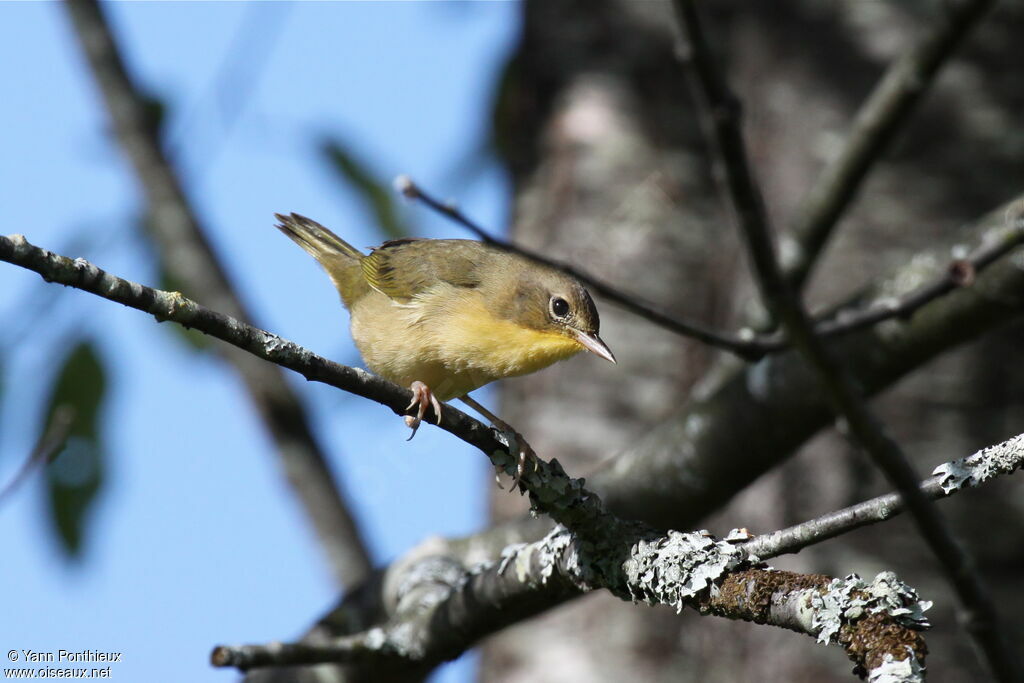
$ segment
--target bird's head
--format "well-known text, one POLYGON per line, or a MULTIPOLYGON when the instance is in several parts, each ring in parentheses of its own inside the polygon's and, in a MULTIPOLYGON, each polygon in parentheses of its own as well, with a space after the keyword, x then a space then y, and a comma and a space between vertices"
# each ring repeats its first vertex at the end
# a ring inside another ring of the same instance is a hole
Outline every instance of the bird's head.
POLYGON ((518 271, 514 282, 508 282, 509 290, 504 298, 507 303, 502 315, 518 325, 539 332, 544 336, 557 335, 563 337, 576 346, 578 350, 586 350, 613 363, 617 362, 611 351, 599 336, 600 321, 598 312, 590 295, 579 281, 563 273, 531 262, 523 265, 518 271))

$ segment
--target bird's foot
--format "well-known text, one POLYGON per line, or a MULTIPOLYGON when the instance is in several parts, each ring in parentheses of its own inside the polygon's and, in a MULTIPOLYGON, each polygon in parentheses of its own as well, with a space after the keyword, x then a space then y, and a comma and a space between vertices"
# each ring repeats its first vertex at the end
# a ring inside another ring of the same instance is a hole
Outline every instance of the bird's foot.
MULTIPOLYGON (((499 419, 493 419, 492 423, 494 428, 501 432, 509 446, 510 452, 516 453, 516 470, 512 477, 512 486, 510 490, 523 492, 525 490, 521 483, 527 467, 527 463, 531 463, 535 472, 537 468, 537 456, 535 452, 522 436, 509 425, 499 419)), ((500 482, 500 475, 504 472, 503 468, 496 466, 495 480, 499 488, 503 489, 500 482)))
POLYGON ((415 435, 422 421, 428 406, 432 406, 437 420, 437 424, 441 424, 442 414, 442 407, 440 402, 425 383, 415 380, 409 387, 414 397, 405 410, 410 410, 416 407, 416 416, 408 415, 404 417, 405 424, 413 431, 407 440, 411 440, 415 435))
MULTIPOLYGON (((514 454, 517 461, 511 491, 517 490, 524 491, 521 481, 526 471, 527 463, 532 462, 533 467, 536 472, 538 459, 534 451, 522 436, 510 426, 467 394, 459 399, 490 421, 492 427, 502 435, 510 453, 514 454)), ((495 477, 498 487, 503 489, 500 482, 500 477, 504 472, 503 467, 495 466, 495 477)))

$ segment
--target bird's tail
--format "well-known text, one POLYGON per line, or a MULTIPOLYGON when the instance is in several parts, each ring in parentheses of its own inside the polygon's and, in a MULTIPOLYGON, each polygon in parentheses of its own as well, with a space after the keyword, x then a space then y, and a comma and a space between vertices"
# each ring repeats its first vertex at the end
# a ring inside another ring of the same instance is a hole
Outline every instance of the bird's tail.
POLYGON ((295 213, 289 215, 275 214, 276 218, 280 221, 276 227, 311 255, 325 267, 336 265, 339 260, 354 259, 357 264, 365 255, 325 227, 313 220, 295 213))
POLYGON ((320 224, 310 219, 292 212, 289 216, 274 214, 280 222, 275 226, 316 259, 329 275, 340 295, 345 306, 349 308, 368 289, 368 285, 362 275, 361 263, 365 255, 320 224))

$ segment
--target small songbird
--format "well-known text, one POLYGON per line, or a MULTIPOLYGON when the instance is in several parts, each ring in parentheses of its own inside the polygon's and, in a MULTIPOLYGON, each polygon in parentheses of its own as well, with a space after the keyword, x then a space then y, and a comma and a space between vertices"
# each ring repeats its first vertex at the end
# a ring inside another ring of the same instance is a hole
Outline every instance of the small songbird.
MULTIPOLYGON (((458 397, 524 446, 525 442, 506 424, 467 395, 493 380, 531 373, 585 349, 614 363, 613 354, 599 336, 599 316, 590 295, 574 277, 515 254, 472 240, 401 239, 388 241, 364 254, 318 223, 295 213, 288 215, 275 214, 280 223, 276 226, 320 263, 332 280, 349 312, 352 337, 370 371, 412 390, 414 399, 406 409, 416 413, 405 418, 414 434, 430 405, 439 424, 443 402, 458 397)), ((522 475, 525 459, 533 453, 521 451, 517 478, 522 475)))

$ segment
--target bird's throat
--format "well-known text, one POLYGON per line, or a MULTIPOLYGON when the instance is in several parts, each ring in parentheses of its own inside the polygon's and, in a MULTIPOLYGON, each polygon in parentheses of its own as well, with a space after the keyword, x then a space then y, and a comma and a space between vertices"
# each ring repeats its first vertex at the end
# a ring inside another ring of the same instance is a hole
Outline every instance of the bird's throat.
POLYGON ((472 364, 498 378, 526 374, 539 370, 582 351, 582 346, 574 339, 558 332, 537 330, 494 316, 480 307, 466 307, 463 312, 451 318, 443 333, 447 338, 443 345, 447 348, 461 347, 459 357, 471 360, 472 364))

